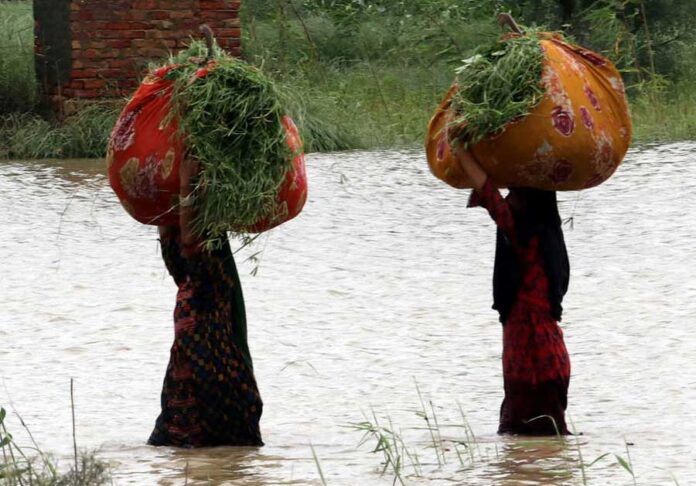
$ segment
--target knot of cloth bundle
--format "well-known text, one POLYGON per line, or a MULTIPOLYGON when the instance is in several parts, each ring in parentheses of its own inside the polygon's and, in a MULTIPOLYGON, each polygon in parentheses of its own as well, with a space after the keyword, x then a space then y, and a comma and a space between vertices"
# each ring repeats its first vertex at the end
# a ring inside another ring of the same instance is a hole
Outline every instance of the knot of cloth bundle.
POLYGON ((580 190, 597 186, 609 178, 622 162, 631 142, 632 126, 624 85, 618 70, 608 59, 587 49, 568 43, 557 33, 534 32, 529 34, 509 34, 483 52, 464 62, 457 79, 430 120, 426 142, 427 161, 434 175, 455 188, 472 188, 466 175, 453 156, 452 145, 465 144, 498 187, 528 187, 546 190, 580 190))
POLYGON ((284 114, 281 101, 272 83, 258 70, 225 54, 216 47, 215 56, 207 62, 196 56, 203 49, 197 42, 163 67, 153 69, 143 81, 120 115, 111 134, 107 151, 108 176, 112 188, 128 213, 139 222, 152 225, 177 225, 179 220, 180 192, 179 169, 183 157, 194 157, 201 165, 192 199, 195 210, 194 231, 213 240, 225 233, 257 233, 266 231, 297 216, 307 200, 307 182, 302 142, 293 120, 284 114))

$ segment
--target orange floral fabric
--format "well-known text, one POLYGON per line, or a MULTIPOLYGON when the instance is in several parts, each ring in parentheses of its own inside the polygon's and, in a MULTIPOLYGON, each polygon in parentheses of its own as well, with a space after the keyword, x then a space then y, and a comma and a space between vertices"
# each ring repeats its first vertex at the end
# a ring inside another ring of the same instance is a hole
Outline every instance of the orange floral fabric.
MULTIPOLYGON (((155 225, 177 225, 179 220, 178 208, 179 200, 179 167, 186 148, 178 132, 177 121, 168 117, 174 81, 167 79, 167 74, 178 66, 166 66, 151 73, 142 83, 119 117, 111 134, 107 152, 108 177, 112 188, 128 213, 140 223, 155 225)), ((300 213, 307 199, 307 180, 302 142, 297 128, 290 117, 283 117, 282 122, 286 132, 287 143, 294 155, 292 166, 278 192, 278 218, 258 222, 250 228, 235 228, 241 232, 263 232, 291 219, 300 213)), ((196 71, 195 78, 204 78, 215 66, 215 62, 196 71)))
MULTIPOLYGON (((548 34, 540 41, 546 57, 541 81, 547 94, 528 116, 509 123, 501 133, 487 138, 471 147, 471 151, 498 187, 530 187, 548 190, 579 190, 597 186, 609 178, 622 162, 631 142, 632 125, 623 82, 619 73, 612 63, 601 55, 563 41, 557 36, 548 34)), ((450 151, 448 126, 454 118, 450 108, 451 100, 458 88, 453 85, 430 121, 426 143, 427 159, 433 174, 455 188, 470 188, 471 184, 450 151)))

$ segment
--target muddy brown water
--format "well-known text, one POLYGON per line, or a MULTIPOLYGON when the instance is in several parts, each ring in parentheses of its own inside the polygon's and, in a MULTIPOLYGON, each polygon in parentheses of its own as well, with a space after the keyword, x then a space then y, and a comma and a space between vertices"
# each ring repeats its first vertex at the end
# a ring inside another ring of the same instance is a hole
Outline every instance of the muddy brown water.
MULTIPOLYGON (((407 484, 533 485, 583 483, 577 463, 578 447, 587 463, 606 452, 627 457, 626 441, 638 484, 696 484, 696 271, 694 243, 696 204, 696 144, 674 144, 633 150, 615 177, 597 189, 560 195, 562 216, 574 216, 573 228, 565 227, 573 270, 563 326, 573 365, 569 414, 582 436, 576 441, 506 439, 495 436, 501 394, 501 330, 490 307, 494 228, 482 210, 465 210, 467 191, 452 190, 430 176, 422 154, 416 151, 358 152, 309 156, 308 165, 311 195, 303 214, 237 255, 247 304, 250 345, 265 406, 261 427, 267 446, 257 449, 175 450, 144 445, 158 412, 159 394, 173 336, 172 316, 175 288, 160 259, 155 228, 137 224, 122 210, 108 186, 101 161, 0 162, 0 253, 2 260, 0 323, 0 404, 10 411, 9 425, 22 444, 28 441, 13 411, 20 413, 42 447, 68 464, 72 446, 69 380, 74 376, 78 445, 95 449, 112 464, 115 484, 321 484, 309 444, 313 444, 328 485, 392 484, 393 475, 380 476, 382 457, 371 452, 374 440, 357 449, 362 434, 346 426, 374 413, 385 424, 389 419, 422 464, 419 478, 407 464, 402 473, 407 484), (415 382, 435 409, 447 451, 441 468, 421 419, 415 382), (459 460, 452 445, 464 437, 459 404, 478 440, 474 464, 459 460), (249 275, 255 264, 244 260, 262 250, 258 276, 249 275)), ((631 477, 611 455, 586 470, 588 484, 634 484, 631 477)))

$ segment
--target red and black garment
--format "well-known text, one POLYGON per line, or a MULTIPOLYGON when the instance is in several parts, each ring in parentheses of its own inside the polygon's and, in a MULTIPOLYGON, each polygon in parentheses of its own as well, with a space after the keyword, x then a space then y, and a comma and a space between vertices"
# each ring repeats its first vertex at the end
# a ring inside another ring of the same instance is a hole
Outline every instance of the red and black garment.
POLYGON ((525 199, 533 201, 536 196, 546 200, 534 207, 527 207, 527 214, 514 214, 508 202, 500 194, 489 179, 481 191, 472 193, 468 207, 482 206, 486 208, 498 227, 498 232, 494 281, 494 308, 499 311, 503 329, 503 371, 505 394, 500 413, 499 433, 542 435, 568 434, 565 416, 571 368, 569 357, 558 322, 562 312, 561 302, 568 285, 569 266, 556 205, 555 193, 538 194, 530 192, 525 199))
POLYGON ((251 357, 248 349, 245 308, 239 278, 229 244, 226 238, 220 247, 209 252, 200 250, 187 257, 182 256, 178 229, 172 228, 173 233, 161 239, 162 254, 166 265, 179 288, 174 313, 175 338, 166 372, 161 398, 161 410, 148 444, 184 447, 231 446, 263 446, 259 426, 263 406, 254 375, 251 357))

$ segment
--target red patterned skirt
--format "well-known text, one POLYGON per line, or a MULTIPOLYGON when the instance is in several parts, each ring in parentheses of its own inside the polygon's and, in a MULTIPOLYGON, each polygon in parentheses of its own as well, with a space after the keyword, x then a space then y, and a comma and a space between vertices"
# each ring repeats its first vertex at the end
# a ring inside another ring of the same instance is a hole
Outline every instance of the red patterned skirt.
POLYGON ((501 407, 499 428, 498 433, 505 434, 544 435, 568 434, 565 416, 571 369, 569 356, 563 338, 563 332, 549 312, 543 309, 536 309, 519 301, 512 309, 503 329, 503 370, 505 397, 501 407))

